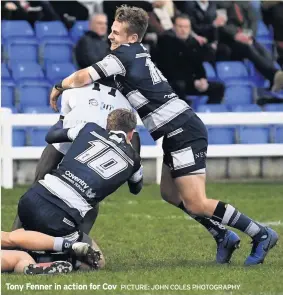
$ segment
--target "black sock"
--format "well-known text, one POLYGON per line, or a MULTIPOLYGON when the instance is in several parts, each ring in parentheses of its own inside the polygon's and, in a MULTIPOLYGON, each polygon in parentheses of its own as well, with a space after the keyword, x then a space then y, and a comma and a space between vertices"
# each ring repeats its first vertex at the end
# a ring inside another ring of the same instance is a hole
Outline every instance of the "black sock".
POLYGON ((222 224, 230 226, 235 228, 245 233, 255 240, 260 240, 262 236, 263 238, 266 233, 266 232, 265 228, 261 225, 257 223, 245 215, 241 213, 231 205, 219 201, 219 202, 212 217, 210 218, 221 223, 222 224))
POLYGON ((204 217, 197 216, 188 212, 183 203, 184 202, 181 202, 178 207, 179 208, 194 219, 199 223, 205 227, 208 231, 216 240, 220 240, 223 239, 227 231, 227 229, 221 224, 217 221, 212 220, 208 218, 204 217))

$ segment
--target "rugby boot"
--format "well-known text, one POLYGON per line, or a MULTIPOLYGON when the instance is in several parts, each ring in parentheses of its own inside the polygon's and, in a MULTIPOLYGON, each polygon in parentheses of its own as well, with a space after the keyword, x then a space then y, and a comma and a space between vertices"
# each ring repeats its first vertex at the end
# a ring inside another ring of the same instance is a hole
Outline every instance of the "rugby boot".
POLYGON ((232 255, 234 251, 238 248, 239 248, 240 240, 239 236, 231 230, 227 230, 227 231, 223 239, 216 240, 217 244, 216 262, 220 264, 229 263, 232 255))
POLYGON ((263 234, 260 239, 256 241, 254 239, 251 243, 253 244, 252 249, 250 254, 247 258, 244 265, 248 266, 255 265, 263 263, 265 258, 268 253, 276 244, 278 240, 278 236, 276 232, 270 228, 266 227, 266 233, 263 234))

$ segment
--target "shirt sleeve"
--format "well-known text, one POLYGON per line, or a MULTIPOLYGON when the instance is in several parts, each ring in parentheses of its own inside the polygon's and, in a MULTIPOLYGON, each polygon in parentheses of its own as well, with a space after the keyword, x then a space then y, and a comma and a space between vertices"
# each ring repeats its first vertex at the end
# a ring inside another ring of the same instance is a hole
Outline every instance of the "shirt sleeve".
MULTIPOLYGON (((95 71, 100 77, 101 78, 105 78, 114 75, 120 75, 125 76, 127 71, 127 68, 130 62, 131 55, 129 51, 130 45, 126 44, 125 44, 114 50, 102 60, 92 65, 92 67, 95 71)), ((91 77, 94 81, 97 79, 96 75, 93 75, 91 71, 89 72, 91 77)))

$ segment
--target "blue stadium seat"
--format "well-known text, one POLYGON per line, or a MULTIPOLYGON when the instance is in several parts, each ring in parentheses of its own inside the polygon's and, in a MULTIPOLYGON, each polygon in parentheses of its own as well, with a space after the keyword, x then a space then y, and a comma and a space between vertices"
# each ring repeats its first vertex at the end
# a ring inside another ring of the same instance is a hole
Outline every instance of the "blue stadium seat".
POLYGON ((44 75, 42 69, 39 64, 32 62, 12 62, 11 66, 12 74, 12 75, 16 82, 22 79, 43 79, 44 77, 44 75))
POLYGON ((216 73, 213 67, 210 63, 206 62, 204 62, 203 65, 205 69, 207 77, 208 80, 212 79, 216 79, 217 77, 216 78, 216 73))
POLYGON ((211 144, 234 144, 235 142, 235 128, 227 127, 213 127, 209 126, 207 127, 208 133, 208 143, 211 144))
POLYGON ((15 103, 14 96, 14 87, 9 86, 2 83, 1 86, 1 106, 4 107, 8 107, 12 108, 13 107, 15 103))
POLYGON ((283 143, 283 125, 277 125, 279 126, 275 126, 275 135, 274 142, 277 143, 283 143))
POLYGON ((43 59, 46 66, 48 63, 61 62, 70 62, 72 61, 73 49, 71 41, 68 39, 58 39, 50 38, 48 39, 44 39, 40 44, 40 57, 42 61, 43 59))
POLYGON ((201 105, 197 107, 197 112, 204 112, 208 113, 213 112, 227 112, 229 111, 226 105, 220 104, 207 104, 205 105, 201 105))
POLYGON ((85 32, 89 30, 89 21, 77 21, 73 26, 70 31, 70 35, 74 43, 78 43, 76 42, 83 36, 85 32))
POLYGON ((262 144, 269 143, 269 128, 263 127, 245 127, 245 126, 239 128, 239 140, 241 144, 262 144))
POLYGON ((263 21, 259 21, 257 24, 257 33, 256 38, 263 37, 270 38, 271 41, 273 38, 272 33, 269 29, 265 24, 263 21))
POLYGON ((14 61, 28 61, 37 62, 38 56, 38 45, 36 39, 30 38, 22 38, 18 37, 16 38, 12 37, 14 38, 9 38, 5 43, 4 48, 5 54, 7 59, 14 61))
POLYGON ((14 147, 26 146, 26 129, 24 128, 19 128, 14 127, 13 129, 12 136, 12 143, 14 147))
POLYGON ((1 78, 4 79, 2 78, 6 79, 10 79, 11 77, 10 73, 5 63, 1 63, 1 78))
POLYGON ((2 32, 2 38, 14 37, 17 36, 28 37, 32 37, 34 36, 34 32, 30 24, 26 21, 3 21, 1 22, 2 26, 1 30, 2 32))
POLYGON ((47 106, 43 107, 45 106, 40 107, 42 106, 38 106, 36 107, 26 107, 22 108, 21 112, 24 113, 32 113, 36 114, 51 113, 53 114, 55 112, 51 109, 52 108, 47 106))
POLYGON ((253 87, 251 86, 232 85, 228 86, 226 84, 225 95, 225 99, 224 103, 228 105, 237 105, 252 104, 253 102, 253 95, 254 95, 253 91, 253 87))
POLYGON ((261 112, 262 110, 258 105, 254 104, 249 104, 251 105, 232 105, 231 108, 230 108, 232 112, 261 112))
POLYGON ((248 72, 246 67, 245 66, 242 62, 237 62, 229 61, 227 62, 217 62, 216 66, 216 70, 217 74, 220 79, 225 81, 233 78, 237 78, 237 79, 241 78, 244 80, 246 80, 248 76, 248 72))
POLYGON ((153 145, 157 144, 155 142, 147 130, 148 129, 146 129, 142 126, 137 126, 136 130, 139 132, 140 137, 141 141, 141 145, 153 145))
POLYGON ((39 22, 39 21, 35 23, 35 30, 36 36, 39 40, 40 39, 47 37, 68 37, 68 32, 66 28, 62 22, 58 21, 49 21, 39 22))
POLYGON ((49 129, 49 127, 41 127, 39 128, 32 128, 30 131, 30 140, 31 146, 46 146, 47 144, 45 140, 45 137, 49 129))
POLYGON ((267 104, 264 106, 264 110, 268 112, 283 112, 283 103, 276 103, 274 104, 267 104))
POLYGON ((50 84, 46 83, 37 83, 35 82, 34 84, 24 82, 26 83, 21 83, 17 85, 17 90, 21 109, 25 108, 26 107, 41 107, 48 106, 49 102, 50 84))
POLYGON ((76 70, 75 66, 71 63, 56 63, 52 64, 48 63, 46 66, 46 77, 53 83, 70 75, 71 74, 76 71, 76 70))

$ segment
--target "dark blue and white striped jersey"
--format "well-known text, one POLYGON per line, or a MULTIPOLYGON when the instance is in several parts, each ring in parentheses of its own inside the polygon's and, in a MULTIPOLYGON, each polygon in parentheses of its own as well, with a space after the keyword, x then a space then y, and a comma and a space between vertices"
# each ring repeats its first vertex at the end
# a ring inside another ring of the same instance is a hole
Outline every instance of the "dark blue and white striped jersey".
MULTIPOLYGON (((131 104, 137 111, 145 126, 149 131, 155 140, 177 129, 185 123, 192 116, 193 112, 189 105, 175 94, 166 79, 152 61, 150 56, 145 47, 140 43, 134 43, 132 44, 125 44, 114 50, 101 61, 92 66, 99 75, 101 77, 115 76, 115 80, 118 88, 127 98, 131 104)), ((95 75, 92 76, 92 72, 90 69, 90 76, 94 79, 95 75)))
POLYGON ((68 136, 70 140, 74 140, 70 148, 57 168, 45 176, 44 180, 38 182, 51 192, 55 197, 50 197, 49 201, 53 202, 67 212, 78 222, 82 219, 89 210, 96 204, 115 191, 128 180, 129 184, 139 183, 142 179, 142 170, 140 157, 126 140, 126 134, 121 131, 112 131, 108 132, 95 123, 88 123, 86 124, 80 124, 75 127, 68 130, 68 136))

